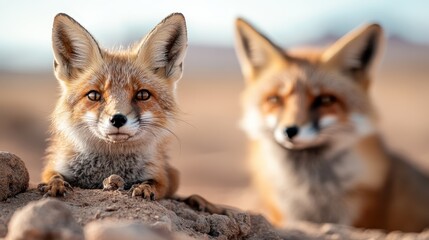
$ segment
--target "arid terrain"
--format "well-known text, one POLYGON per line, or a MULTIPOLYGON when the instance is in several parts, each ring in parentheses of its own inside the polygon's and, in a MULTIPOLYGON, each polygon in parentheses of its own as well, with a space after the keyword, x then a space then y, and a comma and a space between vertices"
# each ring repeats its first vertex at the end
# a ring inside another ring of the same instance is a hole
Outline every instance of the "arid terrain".
MULTIPOLYGON (((239 103, 240 92, 244 85, 233 49, 216 49, 194 46, 190 46, 186 61, 184 77, 179 84, 178 93, 182 113, 180 117, 183 121, 178 122, 178 128, 174 131, 181 141, 175 141, 171 154, 171 164, 177 167, 181 173, 180 195, 199 194, 214 202, 220 203, 258 212, 257 198, 249 187, 250 179, 246 166, 246 138, 238 126, 241 113, 239 103)), ((377 72, 371 91, 371 95, 379 112, 380 130, 389 146, 408 158, 429 174, 429 47, 413 45, 392 39, 387 46, 381 66, 377 72)), ((30 174, 30 182, 35 183, 40 182, 40 175, 43 164, 42 159, 48 135, 49 115, 53 109, 58 93, 58 84, 51 72, 0 72, 0 150, 14 153, 22 158, 25 162, 30 174)))

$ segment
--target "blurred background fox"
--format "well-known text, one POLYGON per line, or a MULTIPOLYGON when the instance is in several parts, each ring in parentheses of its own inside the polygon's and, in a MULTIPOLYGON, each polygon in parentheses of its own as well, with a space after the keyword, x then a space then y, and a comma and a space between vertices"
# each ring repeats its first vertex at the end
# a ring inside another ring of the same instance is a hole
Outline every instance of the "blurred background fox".
POLYGON ((29 169, 31 181, 35 183, 41 182, 42 161, 47 142, 50 115, 58 98, 58 85, 52 72, 53 57, 51 43, 52 19, 59 12, 66 12, 83 23, 97 39, 101 46, 111 49, 121 49, 121 44, 127 46, 153 28, 161 18, 173 12, 181 12, 186 16, 189 44, 184 62, 185 73, 178 86, 177 97, 181 112, 174 132, 180 140, 171 142, 171 158, 181 174, 178 194, 183 196, 198 193, 213 202, 221 203, 259 212, 265 211, 252 188, 246 153, 248 140, 244 132, 238 126, 242 114, 239 97, 245 85, 234 48, 235 20, 239 15, 253 22, 283 48, 299 46, 326 46, 334 42, 347 32, 365 22, 379 22, 383 27, 386 37, 384 53, 368 92, 379 119, 377 129, 383 136, 388 146, 407 156, 421 171, 429 172, 429 111, 427 107, 429 83, 428 79, 429 69, 429 16, 427 12, 429 2, 425 1, 353 1, 277 1, 219 0, 215 2, 192 0, 186 2, 170 1, 166 4, 155 4, 151 2, 125 0, 120 3, 112 1, 103 2, 78 0, 72 1, 4 1, 0 1, 0 149, 13 152, 22 158, 29 169))
POLYGON ((376 127, 374 110, 368 92, 372 79, 372 71, 383 45, 382 28, 377 24, 364 25, 346 35, 327 48, 319 51, 305 49, 294 51, 283 51, 243 19, 238 19, 236 23, 237 41, 237 51, 246 83, 242 98, 243 114, 242 126, 251 140, 251 159, 254 179, 261 196, 270 210, 272 220, 277 224, 283 226, 288 222, 303 220, 320 223, 327 222, 344 224, 367 228, 379 228, 389 230, 420 231, 429 226, 429 190, 429 178, 414 167, 390 153, 380 140, 376 127))

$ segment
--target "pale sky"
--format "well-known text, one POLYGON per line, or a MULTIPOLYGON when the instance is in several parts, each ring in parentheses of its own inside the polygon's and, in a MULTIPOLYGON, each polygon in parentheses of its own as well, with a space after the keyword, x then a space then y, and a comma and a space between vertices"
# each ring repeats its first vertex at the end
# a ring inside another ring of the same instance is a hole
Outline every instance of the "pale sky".
POLYGON ((388 36, 395 36, 413 43, 429 45, 429 1, 400 1, 386 0, 382 1, 342 0, 335 1, 309 0, 300 1, 280 0, 261 0, 257 1, 245 0, 161 0, 157 1, 135 0, 110 1, 104 0, 74 0, 70 1, 58 0, 40 0, 10 1, 0 0, 0 69, 20 70, 25 69, 50 69, 52 57, 51 46, 51 30, 53 17, 60 12, 67 13, 89 30, 102 46, 107 47, 125 45, 130 41, 138 40, 166 16, 173 12, 182 12, 186 18, 190 45, 232 47, 234 42, 233 35, 234 19, 239 16, 244 17, 282 46, 288 46, 317 40, 327 36, 341 36, 362 23, 375 21, 383 25, 388 36))

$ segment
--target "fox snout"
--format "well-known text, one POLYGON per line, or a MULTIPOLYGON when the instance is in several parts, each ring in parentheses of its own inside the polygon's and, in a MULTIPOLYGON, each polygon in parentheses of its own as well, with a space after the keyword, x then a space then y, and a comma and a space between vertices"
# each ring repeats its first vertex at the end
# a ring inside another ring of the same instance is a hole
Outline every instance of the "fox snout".
POLYGON ((116 142, 120 142, 125 141, 132 137, 137 133, 138 129, 138 124, 132 124, 133 120, 133 116, 128 116, 128 117, 120 112, 117 112, 104 120, 99 128, 104 136, 110 141, 116 142), (130 123, 129 118, 131 121, 130 123))
POLYGON ((332 129, 337 128, 338 122, 338 118, 332 115, 328 115, 320 118, 311 119, 301 124, 294 124, 296 123, 288 124, 279 124, 273 129, 274 133, 274 137, 277 142, 287 148, 294 149, 298 149, 305 148, 326 143, 329 137, 333 134, 332 129))
POLYGON ((124 115, 120 113, 117 113, 112 116, 111 116, 109 120, 110 120, 111 124, 115 127, 119 129, 120 127, 124 126, 127 122, 127 117, 124 115))
POLYGON ((277 142, 287 148, 293 149, 298 148, 307 147, 316 143, 319 138, 320 130, 311 123, 299 125, 295 124, 285 125, 280 124, 274 128, 274 137, 277 142))
POLYGON ((299 127, 295 125, 292 125, 284 128, 284 133, 289 139, 293 139, 299 132, 299 127))
MULTIPOLYGON (((97 126, 99 132, 102 138, 108 140, 108 141, 112 140, 115 142, 133 137, 140 132, 139 127, 139 119, 141 113, 132 111, 127 114, 124 114, 125 111, 116 111, 112 113, 105 112, 100 115, 97 126)), ((144 112, 149 113, 149 110, 144 112)))

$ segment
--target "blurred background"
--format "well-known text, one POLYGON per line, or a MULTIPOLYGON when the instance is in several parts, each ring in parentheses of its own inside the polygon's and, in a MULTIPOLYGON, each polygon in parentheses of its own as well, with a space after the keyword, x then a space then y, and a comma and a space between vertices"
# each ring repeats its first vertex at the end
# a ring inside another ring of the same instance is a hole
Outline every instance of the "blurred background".
POLYGON ((51 30, 53 17, 60 12, 67 13, 79 22, 106 48, 125 46, 141 38, 166 16, 173 12, 181 12, 186 16, 189 38, 189 45, 184 75, 179 85, 179 103, 183 113, 181 117, 187 123, 180 123, 175 132, 181 139, 173 144, 171 163, 181 171, 180 195, 197 193, 215 202, 251 209, 258 204, 253 192, 249 187, 250 180, 246 163, 246 137, 238 127, 240 116, 239 95, 244 86, 234 49, 234 19, 239 16, 248 20, 280 46, 289 47, 312 45, 323 47, 365 22, 378 22, 385 28, 387 39, 384 55, 371 89, 371 95, 379 112, 380 120, 380 129, 388 144, 398 152, 409 156, 414 163, 429 173, 429 1, 329 1, 278 1, 274 0, 256 1, 243 0, 131 1, 79 0, 69 1, 8 1, 0 0, 0 151, 13 152, 23 159, 29 169, 32 183, 39 182, 43 164, 42 160, 48 134, 49 117, 59 93, 57 83, 52 72, 51 30))

